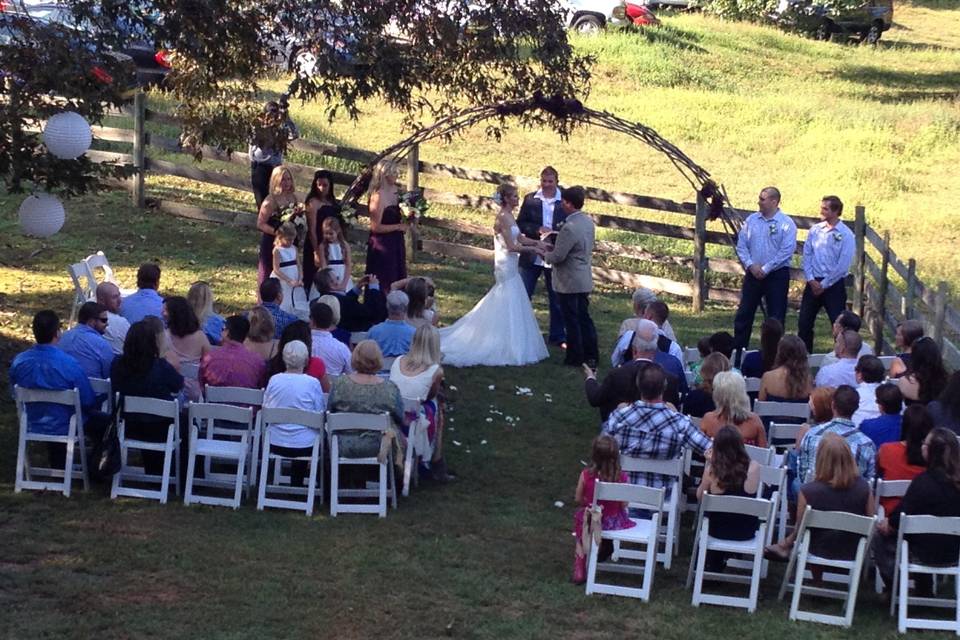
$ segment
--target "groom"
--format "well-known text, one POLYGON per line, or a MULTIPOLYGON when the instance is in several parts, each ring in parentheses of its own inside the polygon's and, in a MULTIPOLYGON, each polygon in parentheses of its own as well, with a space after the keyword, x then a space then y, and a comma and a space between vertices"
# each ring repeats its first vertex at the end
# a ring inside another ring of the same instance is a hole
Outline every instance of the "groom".
POLYGON ((560 206, 565 214, 565 222, 558 234, 554 248, 542 253, 545 260, 553 265, 553 281, 566 331, 567 349, 564 364, 574 366, 586 364, 593 369, 597 368, 598 356, 597 333, 589 312, 589 295, 593 288, 592 275, 592 253, 594 245, 595 226, 591 218, 582 212, 585 196, 583 187, 576 186, 562 189, 560 206))
MULTIPOLYGON (((540 188, 537 192, 528 194, 524 197, 516 223, 526 237, 540 241, 543 235, 552 231, 559 231, 564 223, 566 215, 560 205, 560 190, 558 186, 558 173, 552 166, 546 166, 540 174, 540 188)), ((560 346, 565 339, 561 310, 554 290, 551 266, 540 257, 523 252, 519 259, 519 271, 528 295, 532 299, 539 276, 543 274, 549 302, 549 327, 548 340, 550 344, 560 346)), ((552 245, 556 236, 550 236, 548 242, 552 245)))

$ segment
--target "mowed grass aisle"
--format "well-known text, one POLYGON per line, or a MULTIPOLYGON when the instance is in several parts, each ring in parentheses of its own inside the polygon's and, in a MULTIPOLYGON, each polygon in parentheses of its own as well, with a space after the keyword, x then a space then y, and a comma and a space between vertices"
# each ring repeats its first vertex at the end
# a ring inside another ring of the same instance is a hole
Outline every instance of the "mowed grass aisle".
MULTIPOLYGON (((5 393, 0 404, 0 638, 279 637, 360 638, 687 638, 694 634, 723 638, 894 637, 894 627, 873 595, 863 595, 852 632, 786 622, 787 606, 774 600, 781 569, 770 571, 756 615, 716 608, 692 609, 684 583, 691 539, 686 526, 680 556, 671 571, 657 570, 652 603, 584 595, 582 587, 570 586, 572 493, 599 419, 583 402, 580 372, 562 366, 555 350, 549 361, 526 368, 447 370, 453 408, 446 443, 449 460, 462 479, 446 487, 420 488, 385 520, 349 514, 332 520, 324 508, 311 519, 290 512, 257 512, 248 501, 239 511, 134 500, 110 501, 103 485, 71 497, 13 492, 16 433, 14 406, 5 393), (516 396, 517 385, 532 388, 533 397, 516 396)), ((148 259, 163 263, 163 292, 182 292, 195 278, 209 281, 226 313, 245 309, 253 298, 255 234, 235 228, 201 224, 131 209, 124 194, 110 193, 73 203, 65 231, 42 244, 15 233, 15 216, 3 215, 0 227, 5 246, 0 261, 0 326, 3 385, 12 355, 29 345, 29 317, 41 307, 69 310, 70 288, 64 265, 98 248, 106 251, 123 283, 132 283, 137 264, 148 259)), ((416 269, 437 279, 443 317, 449 321, 466 312, 492 282, 485 266, 425 261, 416 269)), ((605 353, 626 310, 626 291, 597 290, 593 307, 605 353)), ((717 307, 694 319, 678 302, 674 324, 684 343, 730 322, 731 310, 717 307)), ((538 298, 537 310, 544 325, 544 302, 538 298)))

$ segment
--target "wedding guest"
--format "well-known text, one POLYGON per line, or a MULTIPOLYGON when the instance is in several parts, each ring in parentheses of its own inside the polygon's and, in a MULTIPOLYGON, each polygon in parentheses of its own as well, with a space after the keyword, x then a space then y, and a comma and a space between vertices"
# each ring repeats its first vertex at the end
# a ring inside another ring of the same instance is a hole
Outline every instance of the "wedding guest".
POLYGON ((214 300, 212 290, 206 282, 199 281, 192 284, 187 294, 187 300, 197 317, 203 331, 212 345, 220 345, 225 323, 224 317, 214 312, 213 304, 214 300))
MULTIPOLYGON (((643 318, 647 305, 657 300, 655 293, 649 289, 641 287, 634 291, 631 299, 633 312, 633 316, 622 321, 618 333, 618 337, 629 331, 634 331, 638 320, 643 318)), ((677 341, 676 336, 668 320, 665 320, 661 328, 666 336, 672 340, 677 341)))
POLYGON ((855 369, 858 362, 858 355, 862 345, 862 341, 858 333, 854 331, 846 330, 837 335, 835 341, 834 352, 837 357, 837 361, 831 364, 824 365, 818 370, 815 380, 815 386, 829 386, 838 387, 842 385, 847 385, 855 387, 858 383, 855 369))
MULTIPOLYGON (((176 355, 181 364, 200 365, 202 358, 211 351, 211 346, 204 333, 200 330, 200 326, 195 314, 186 299, 180 296, 173 296, 165 299, 163 309, 164 318, 168 327, 167 335, 170 348, 176 355)), ((197 379, 188 376, 186 380, 187 397, 192 401, 200 400, 202 390, 197 379)))
POLYGON ((280 102, 270 100, 265 104, 258 125, 254 130, 248 149, 248 154, 251 167, 251 183, 257 209, 259 210, 263 201, 273 191, 269 184, 275 169, 283 163, 283 149, 286 145, 286 141, 294 140, 300 136, 296 126, 290 118, 284 105, 285 99, 280 102), (276 136, 281 136, 284 140, 278 140, 276 136))
POLYGON ((276 334, 274 318, 270 311, 262 306, 256 306, 248 314, 250 325, 247 337, 244 341, 244 347, 262 357, 265 361, 273 357, 276 352, 276 334))
POLYGON ((807 358, 807 353, 803 342, 797 336, 787 335, 780 341, 773 369, 764 374, 761 379, 761 385, 758 396, 759 400, 797 402, 806 402, 810 395, 811 387, 811 378, 807 358))
POLYGON ((328 267, 317 271, 314 278, 313 301, 323 295, 333 295, 338 299, 340 306, 340 327, 347 331, 354 332, 368 331, 371 326, 383 321, 386 317, 385 298, 376 275, 369 274, 362 277, 351 290, 345 292, 336 290, 336 273, 328 267))
POLYGON ((403 222, 401 210, 399 206, 400 187, 397 183, 398 171, 396 163, 391 160, 382 160, 374 169, 368 192, 369 198, 370 235, 367 243, 366 273, 374 275, 382 286, 388 289, 393 282, 406 277, 406 260, 404 235, 407 230, 407 224, 403 222))
POLYGON ((926 408, 936 426, 943 427, 960 434, 960 372, 955 372, 949 377, 946 385, 938 398, 927 404, 926 408))
POLYGON ((118 355, 122 353, 124 340, 131 323, 119 313, 122 299, 120 291, 116 284, 105 281, 98 285, 96 291, 96 301, 106 309, 108 321, 103 335, 110 345, 114 353, 118 355))
POLYGON ((886 369, 881 360, 874 355, 860 356, 855 367, 855 372, 857 385, 855 387, 860 397, 860 405, 852 417, 854 424, 860 427, 865 420, 875 418, 881 415, 881 411, 877 403, 877 389, 883 382, 886 375, 886 369))
POLYGON ((715 438, 723 428, 728 425, 736 429, 742 438, 743 443, 764 448, 768 445, 764 426, 758 415, 750 411, 750 402, 743 377, 738 373, 731 371, 717 372, 713 380, 713 397, 716 409, 705 414, 701 422, 700 428, 708 437, 715 438))
POLYGON ((902 417, 901 413, 903 407, 902 396, 896 384, 885 383, 877 386, 874 392, 876 404, 880 412, 879 416, 863 420, 858 426, 862 432, 872 439, 878 447, 887 442, 891 442, 900 439, 902 427, 902 417))
POLYGON ((258 274, 258 285, 263 283, 273 270, 273 253, 277 230, 280 225, 280 216, 284 211, 291 210, 298 206, 302 199, 300 195, 296 192, 292 173, 287 167, 280 165, 274 167, 270 175, 269 186, 269 193, 258 207, 257 227, 261 234, 259 249, 258 274))
POLYGON ((714 378, 718 373, 728 371, 732 368, 728 359, 720 353, 711 353, 704 360, 700 369, 701 377, 701 383, 697 385, 686 394, 683 400, 683 411, 687 416, 702 418, 707 413, 712 411, 716 408, 714 398, 714 378))
POLYGON ((319 382, 324 393, 328 393, 331 387, 331 383, 326 371, 326 366, 323 359, 312 354, 312 332, 309 324, 299 320, 292 323, 285 328, 277 346, 277 354, 268 361, 266 374, 268 379, 277 374, 286 371, 286 364, 282 355, 285 347, 293 341, 302 341, 307 347, 307 358, 303 373, 315 378, 319 382))
MULTIPOLYGON (((930 416, 922 406, 913 406, 904 411, 902 429, 895 439, 879 445, 877 466, 879 477, 889 481, 902 480, 912 480, 926 469, 926 462, 922 453, 924 440, 934 427, 930 416)), ((885 514, 892 514, 900 503, 900 497, 881 497, 880 502, 885 514)))
POLYGON ((706 357, 710 355, 713 351, 710 341, 710 336, 703 336, 698 340, 697 345, 699 360, 694 362, 689 363, 689 371, 694 375, 694 384, 699 384, 703 381, 700 374, 700 370, 706 357))
POLYGON ((921 321, 913 319, 907 319, 897 325, 895 336, 895 347, 897 355, 892 362, 889 371, 890 378, 898 378, 905 374, 909 367, 912 349, 913 344, 920 338, 924 336, 924 328, 921 321))
POLYGON ((760 349, 745 354, 741 362, 740 371, 745 378, 760 378, 775 367, 775 361, 780 341, 783 337, 785 331, 782 324, 777 318, 766 318, 761 326, 760 341, 760 349))
POLYGON ((199 372, 199 384, 204 390, 207 386, 220 387, 241 387, 257 389, 263 388, 266 383, 266 364, 264 358, 243 346, 249 332, 251 322, 242 316, 234 315, 225 320, 221 338, 222 346, 218 349, 209 351, 201 361, 199 372))
POLYGON ((914 342, 911 353, 910 365, 907 371, 898 381, 900 390, 907 405, 918 403, 926 405, 937 398, 946 386, 948 375, 943 363, 940 350, 936 343, 930 337, 922 337, 914 342))
MULTIPOLYGON (((862 322, 859 316, 855 313, 848 310, 843 310, 837 317, 832 326, 832 336, 835 341, 837 336, 845 331, 853 331, 859 333, 862 327, 862 322)), ((828 353, 824 354, 821 361, 820 368, 836 363, 839 359, 832 348, 828 353)), ((859 353, 857 355, 858 358, 865 355, 873 355, 873 351, 866 341, 862 341, 859 353)))
POLYGON ((351 341, 351 332, 344 329, 340 326, 342 321, 341 316, 341 310, 339 298, 331 294, 326 294, 319 297, 316 302, 324 304, 330 307, 333 315, 332 320, 331 334, 338 340, 349 348, 351 341))
POLYGON ((729 332, 723 331, 712 334, 709 338, 710 352, 717 352, 722 354, 733 364, 734 362, 733 355, 735 348, 735 343, 734 338, 729 332))
POLYGON ((298 320, 297 316, 287 312, 281 306, 283 302, 283 290, 280 282, 277 278, 269 277, 264 279, 259 288, 259 292, 261 300, 261 306, 269 312, 273 318, 275 331, 274 338, 278 339, 284 328, 289 324, 298 320))
POLYGON ((826 435, 833 433, 841 436, 853 454, 862 476, 872 482, 876 475, 876 444, 849 420, 859 403, 859 398, 856 390, 846 384, 837 388, 833 396, 833 419, 826 424, 813 427, 806 432, 798 448, 798 477, 801 482, 808 482, 816 476, 817 449, 826 435))
POLYGON ((387 320, 372 327, 368 333, 368 338, 373 340, 377 343, 385 357, 395 357, 403 355, 409 351, 411 342, 417 329, 406 322, 407 311, 409 300, 407 294, 402 291, 391 291, 387 296, 387 320))
POLYGON ((109 343, 103 335, 108 325, 109 319, 106 309, 98 302, 86 302, 79 308, 77 325, 63 334, 58 343, 59 348, 76 359, 81 368, 88 377, 104 379, 109 378, 111 366, 115 356, 109 343))
POLYGON ((655 301, 647 305, 645 313, 645 318, 654 322, 658 328, 658 348, 663 351, 676 358, 682 365, 684 361, 684 357, 683 350, 677 342, 667 336, 663 328, 667 321, 669 316, 669 309, 665 302, 655 301))
POLYGON ((426 308, 427 300, 430 296, 430 285, 426 279, 421 277, 414 277, 406 280, 403 289, 407 295, 409 300, 407 314, 407 322, 416 329, 422 326, 433 326, 437 323, 433 312, 426 308))
POLYGON ((120 308, 120 314, 131 324, 151 315, 160 318, 162 314, 163 299, 157 292, 159 285, 161 273, 159 265, 148 263, 140 265, 137 274, 137 291, 123 299, 120 308))
POLYGON ((154 335, 157 345, 159 356, 165 360, 179 372, 181 364, 179 357, 175 351, 171 348, 169 334, 162 318, 157 316, 150 315, 145 317, 142 321, 154 335))
POLYGON ((332 335, 334 315, 331 307, 316 300, 311 306, 310 310, 312 342, 312 353, 323 360, 328 374, 334 376, 352 373, 350 349, 332 335))

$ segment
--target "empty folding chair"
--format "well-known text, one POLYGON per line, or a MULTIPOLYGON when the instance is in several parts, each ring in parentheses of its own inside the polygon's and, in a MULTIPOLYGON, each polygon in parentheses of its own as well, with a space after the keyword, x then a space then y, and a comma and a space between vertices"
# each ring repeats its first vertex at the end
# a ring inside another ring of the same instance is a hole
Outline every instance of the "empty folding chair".
POLYGON ((765 466, 771 465, 774 459, 775 452, 772 447, 764 448, 751 445, 744 445, 747 453, 751 460, 755 461, 759 464, 765 466))
POLYGON ((803 426, 802 424, 794 423, 784 423, 774 421, 770 423, 768 431, 768 443, 778 452, 784 452, 792 450, 796 448, 796 440, 803 426))
POLYGON ((168 400, 131 396, 122 397, 122 405, 117 417, 117 433, 121 448, 121 470, 114 475, 111 492, 112 499, 122 496, 138 497, 158 500, 164 505, 167 501, 171 483, 179 496, 180 458, 179 454, 180 438, 180 406, 177 400, 168 400), (165 439, 161 441, 148 441, 133 438, 127 434, 127 422, 129 414, 137 414, 169 421, 165 439), (129 455, 131 450, 138 450, 142 452, 163 452, 162 471, 160 475, 148 474, 145 468, 137 468, 130 465, 129 455), (124 483, 159 485, 156 489, 138 487, 124 483))
POLYGON ((350 333, 350 346, 351 348, 355 346, 360 342, 367 339, 367 332, 359 331, 355 331, 350 333))
POLYGON ((191 403, 188 411, 189 421, 189 444, 186 483, 184 495, 184 504, 198 503, 202 504, 230 506, 236 510, 240 505, 241 493, 244 485, 245 471, 254 425, 253 409, 220 404, 191 403), (194 494, 194 485, 208 487, 234 487, 233 499, 216 496, 194 494), (212 471, 212 461, 229 461, 237 465, 235 475, 212 471), (194 478, 196 456, 203 456, 207 463, 203 478, 194 478), (220 422, 241 425, 240 429, 221 426, 220 422))
POLYGON ((788 589, 793 589, 789 619, 794 620, 804 620, 849 627, 852 623, 863 565, 876 522, 876 518, 835 511, 819 511, 807 506, 779 593, 781 601, 788 589), (854 559, 834 559, 814 555, 810 552, 811 532, 817 529, 850 533, 859 537, 854 559), (846 573, 846 590, 824 587, 803 586, 808 565, 815 565, 825 569, 838 570, 846 573), (845 600, 844 615, 839 616, 799 610, 800 599, 803 594, 845 600))
POLYGON ((748 394, 755 394, 759 393, 760 388, 761 384, 761 378, 751 377, 746 377, 745 382, 746 390, 748 394))
POLYGON ((391 498, 394 509, 397 503, 391 455, 387 454, 387 459, 381 462, 379 456, 352 458, 341 456, 339 439, 344 432, 372 431, 381 434, 381 438, 388 438, 391 422, 389 414, 371 414, 340 412, 329 412, 327 416, 326 428, 330 443, 331 491, 330 512, 333 517, 341 513, 374 513, 382 517, 387 516, 387 497, 391 498), (354 489, 341 489, 339 479, 339 468, 343 465, 372 466, 378 468, 379 478, 376 488, 354 489), (343 502, 342 498, 377 498, 377 504, 352 502, 348 503, 343 502))
MULTIPOLYGON (((875 510, 878 520, 882 520, 887 516, 885 508, 881 503, 883 498, 902 498, 906 493, 911 481, 909 480, 885 480, 878 478, 875 483, 873 494, 874 500, 875 510)), ((874 566, 874 582, 876 594, 882 593, 883 589, 883 583, 878 569, 874 566)))
MULTIPOLYGON (((664 551, 658 553, 657 560, 663 563, 665 569, 670 569, 673 555, 678 551, 679 540, 680 518, 681 512, 684 507, 685 499, 681 489, 684 470, 684 457, 671 460, 665 460, 631 457, 621 455, 621 467, 623 471, 630 473, 636 472, 657 474, 669 477, 666 487, 663 511, 666 513, 662 519, 663 527, 659 536, 664 544, 664 551)), ((630 557, 630 551, 617 549, 615 554, 625 554, 624 557, 630 557)))
POLYGON ((701 356, 698 348, 684 348, 684 368, 688 369, 690 364, 694 363, 700 360, 701 356))
POLYGON ((79 309, 84 303, 95 298, 96 280, 84 262, 70 264, 67 269, 74 287, 74 295, 69 322, 72 326, 76 321, 79 309))
MULTIPOLYGON (((218 387, 206 385, 204 391, 205 402, 253 408, 255 414, 259 411, 263 403, 264 390, 241 387, 218 387)), ((247 493, 256 486, 257 474, 259 467, 259 457, 261 434, 259 428, 259 422, 255 418, 253 432, 251 437, 247 465, 247 493)))
POLYGON ((78 389, 57 391, 25 388, 15 384, 14 393, 19 421, 19 437, 16 469, 15 492, 20 492, 24 489, 37 490, 54 490, 62 492, 64 496, 70 497, 73 479, 77 478, 83 480, 84 490, 89 487, 81 404, 78 389), (35 403, 64 405, 73 409, 66 435, 50 435, 34 432, 29 429, 28 406, 35 403), (28 442, 59 443, 65 446, 66 451, 64 469, 31 466, 28 442), (75 462, 75 457, 79 457, 79 463, 75 462), (40 476, 46 480, 34 479, 40 476))
POLYGON ((257 509, 262 511, 266 506, 304 511, 308 517, 312 516, 314 504, 317 494, 317 482, 319 474, 319 499, 322 506, 324 496, 322 463, 323 459, 323 432, 325 417, 323 413, 291 408, 262 408, 257 416, 258 426, 263 440, 257 509), (291 457, 271 450, 271 431, 275 426, 292 424, 310 429, 313 433, 312 443, 309 447, 311 454, 291 457), (281 483, 279 478, 282 464, 285 460, 308 462, 307 487, 281 483), (297 500, 269 497, 271 493, 276 494, 305 496, 305 500, 297 500))
POLYGON ((643 550, 631 549, 629 554, 625 553, 626 549, 621 549, 620 558, 609 562, 598 563, 599 546, 596 537, 592 536, 586 586, 586 595, 597 593, 638 598, 644 601, 649 601, 655 569, 660 526, 660 517, 663 510, 663 490, 623 483, 596 482, 593 509, 598 509, 599 500, 626 502, 631 507, 647 510, 653 514, 650 519, 630 519, 636 524, 632 528, 600 532, 599 538, 613 541, 615 545, 626 544, 643 546, 643 550), (597 582, 597 571, 637 574, 642 574, 643 578, 640 588, 597 582), (640 560, 641 564, 623 562, 626 558, 640 560))
POLYGON ((94 281, 94 288, 97 281, 96 274, 98 269, 103 272, 103 282, 110 282, 116 284, 120 290, 122 296, 126 296, 137 291, 134 289, 125 289, 119 286, 112 269, 103 251, 99 251, 94 254, 87 256, 83 261, 94 281))
POLYGON ((773 505, 771 501, 759 498, 703 494, 696 537, 687 580, 687 589, 693 584, 692 604, 697 607, 702 603, 745 608, 751 613, 755 611, 762 571, 764 546, 768 538, 768 523, 773 514, 773 505), (734 514, 758 518, 758 528, 754 536, 747 540, 728 540, 711 535, 710 528, 711 514, 734 514), (707 555, 710 551, 749 557, 749 575, 732 572, 711 572, 706 569, 707 555), (749 585, 748 597, 703 593, 704 579, 749 585))
POLYGON ((898 532, 896 559, 890 609, 891 616, 897 610, 899 632, 904 633, 909 629, 951 630, 960 636, 960 557, 948 565, 927 565, 910 556, 910 542, 905 536, 927 534, 960 537, 960 517, 940 517, 929 515, 905 515, 901 516, 898 532), (924 574, 930 575, 934 581, 940 576, 952 576, 954 581, 954 597, 948 598, 909 596, 910 575, 924 574), (908 605, 927 607, 955 608, 953 619, 919 618, 908 617, 908 605))

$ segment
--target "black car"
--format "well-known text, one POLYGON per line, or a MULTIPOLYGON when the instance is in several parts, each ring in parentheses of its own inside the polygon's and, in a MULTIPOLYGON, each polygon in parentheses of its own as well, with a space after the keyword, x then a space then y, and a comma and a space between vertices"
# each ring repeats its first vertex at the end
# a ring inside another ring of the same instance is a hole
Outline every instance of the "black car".
POLYGON ((855 37, 865 44, 876 44, 883 32, 892 27, 893 0, 866 0, 851 7, 842 9, 812 0, 781 0, 776 10, 771 17, 778 24, 807 33, 820 40, 855 37))

